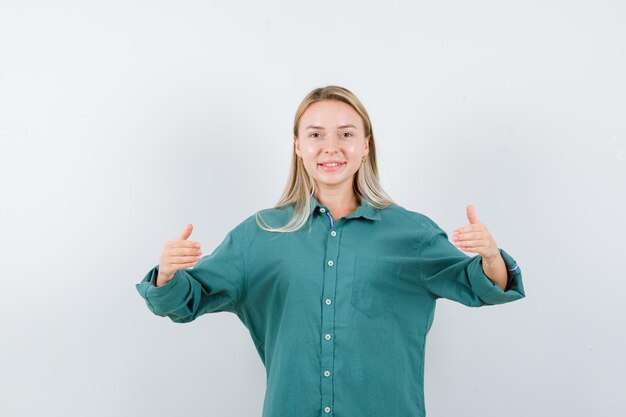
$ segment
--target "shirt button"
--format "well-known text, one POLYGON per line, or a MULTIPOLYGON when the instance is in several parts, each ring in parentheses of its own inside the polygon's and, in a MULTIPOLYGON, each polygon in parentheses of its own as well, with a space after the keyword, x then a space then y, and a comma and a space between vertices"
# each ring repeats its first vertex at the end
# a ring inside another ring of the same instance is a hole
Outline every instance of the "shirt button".
POLYGON ((326 370, 324 373, 324 376, 329 377, 331 375, 330 371, 326 370))
POLYGON ((320 212, 323 213, 327 212, 326 211, 326 209, 324 208, 320 208, 320 212))
POLYGON ((326 299, 325 302, 328 306, 329 305, 332 303, 331 299, 326 299))
POLYGON ((330 340, 332 336, 329 334, 327 334, 324 336, 326 340, 330 340))
POLYGON ((332 267, 334 264, 335 263, 331 260, 329 260, 327 264, 328 264, 328 266, 332 267))
POLYGON ((331 412, 331 408, 327 406, 324 408, 325 413, 329 413, 331 412))
POLYGON ((337 233, 335 233, 337 232, 333 230, 332 232, 331 230, 331 236, 335 237, 337 233))

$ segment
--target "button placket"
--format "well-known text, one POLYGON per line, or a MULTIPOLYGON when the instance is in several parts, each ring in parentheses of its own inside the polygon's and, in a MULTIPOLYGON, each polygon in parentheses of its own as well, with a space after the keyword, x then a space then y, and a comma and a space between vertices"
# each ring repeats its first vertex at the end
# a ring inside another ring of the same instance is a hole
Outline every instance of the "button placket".
POLYGON ((342 220, 334 221, 329 211, 321 206, 320 211, 326 218, 327 236, 327 243, 326 247, 323 289, 322 300, 323 302, 321 327, 323 336, 320 369, 323 376, 321 380, 321 394, 322 392, 321 404, 325 413, 331 414, 334 396, 333 388, 334 344, 335 329, 334 327, 335 319, 334 301, 337 282, 337 270, 339 250, 339 245, 338 232, 342 225, 342 220))
POLYGON ((329 224, 329 230, 333 228, 334 226, 334 221, 333 217, 330 212, 329 212, 325 210, 321 212, 323 213, 326 212, 328 218, 329 224))

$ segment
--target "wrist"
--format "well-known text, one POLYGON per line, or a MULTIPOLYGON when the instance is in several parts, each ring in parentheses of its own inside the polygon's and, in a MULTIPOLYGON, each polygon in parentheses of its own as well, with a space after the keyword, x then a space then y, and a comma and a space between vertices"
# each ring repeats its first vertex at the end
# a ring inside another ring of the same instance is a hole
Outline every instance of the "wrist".
POLYGON ((498 251, 497 253, 491 256, 489 256, 483 257, 483 261, 490 267, 497 261, 498 261, 501 256, 500 252, 498 251))
POLYGON ((171 275, 167 275, 163 273, 159 272, 156 279, 155 284, 156 287, 160 287, 166 284, 173 279, 173 274, 171 275))

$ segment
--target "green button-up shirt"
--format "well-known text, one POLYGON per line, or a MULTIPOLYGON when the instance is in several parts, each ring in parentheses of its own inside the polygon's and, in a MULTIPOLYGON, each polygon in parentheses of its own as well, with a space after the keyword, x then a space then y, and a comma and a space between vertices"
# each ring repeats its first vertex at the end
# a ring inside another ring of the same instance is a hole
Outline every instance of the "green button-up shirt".
MULTIPOLYGON (((394 204, 380 211, 364 201, 353 213, 335 221, 326 207, 313 198, 311 219, 300 231, 288 233, 274 233, 261 230, 253 214, 229 232, 219 246, 190 269, 177 271, 171 281, 160 287, 155 287, 158 265, 151 269, 136 287, 152 312, 178 323, 189 322, 206 313, 225 311, 235 313, 248 330, 267 372, 263 417, 358 417, 371 416, 404 417, 425 415, 423 379, 426 336, 433 321, 436 300, 443 297, 474 307, 510 302, 524 297, 521 272, 514 259, 499 248, 508 269, 508 283, 504 292, 483 273, 481 256, 469 257, 450 242, 446 233, 426 216, 394 204)), ((293 212, 293 206, 262 210, 262 217, 273 227, 285 225, 293 212)))

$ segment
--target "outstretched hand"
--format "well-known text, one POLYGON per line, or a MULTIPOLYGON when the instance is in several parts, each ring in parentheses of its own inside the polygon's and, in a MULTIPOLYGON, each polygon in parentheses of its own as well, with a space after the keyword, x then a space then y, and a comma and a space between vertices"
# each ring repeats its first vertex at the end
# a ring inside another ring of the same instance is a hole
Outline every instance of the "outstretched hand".
POLYGON ((454 231, 453 240, 455 245, 460 249, 467 252, 477 253, 486 260, 495 260, 500 254, 496 242, 485 225, 479 222, 475 212, 474 208, 471 204, 467 206, 467 216, 470 224, 466 226, 459 228, 454 231))
POLYGON ((201 258, 202 252, 200 242, 187 240, 192 232, 193 228, 192 224, 188 224, 180 235, 176 238, 167 242, 160 258, 156 286, 159 287, 172 280, 177 271, 195 266, 201 258))

